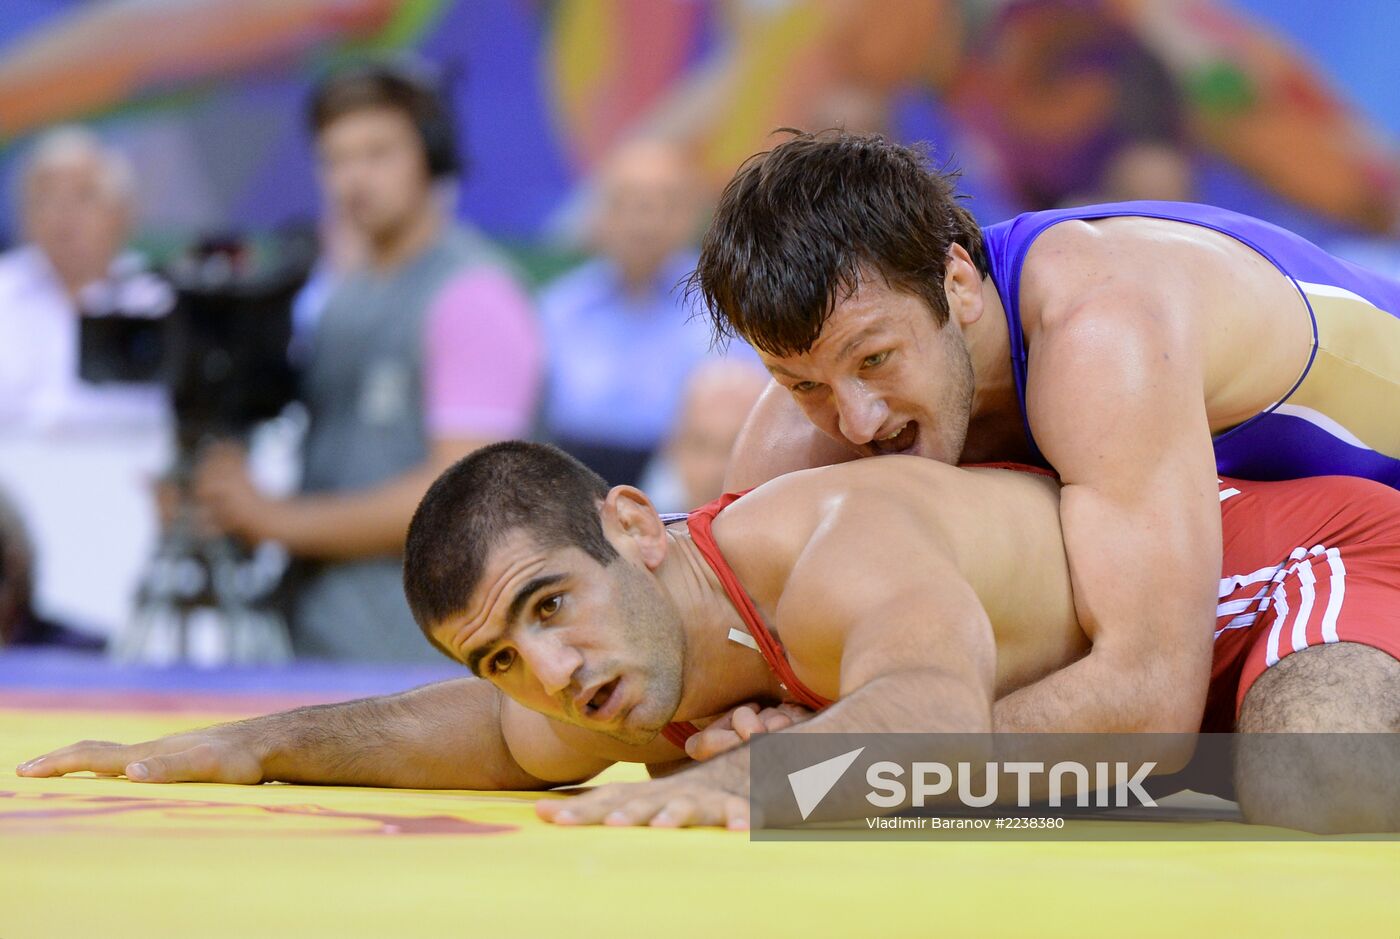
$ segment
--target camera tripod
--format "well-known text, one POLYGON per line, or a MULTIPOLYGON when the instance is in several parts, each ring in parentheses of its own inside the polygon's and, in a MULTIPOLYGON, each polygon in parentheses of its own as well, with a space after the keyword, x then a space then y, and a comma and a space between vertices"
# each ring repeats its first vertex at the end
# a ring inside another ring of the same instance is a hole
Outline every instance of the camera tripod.
POLYGON ((154 661, 173 633, 177 660, 188 661, 192 656, 192 626, 203 617, 216 619, 223 643, 225 661, 230 664, 281 663, 293 658, 286 621, 265 603, 276 578, 260 568, 256 559, 225 535, 210 535, 199 531, 186 487, 181 483, 181 501, 174 518, 164 527, 156 551, 141 580, 134 614, 127 628, 114 639, 111 652, 115 660, 126 663, 154 661))

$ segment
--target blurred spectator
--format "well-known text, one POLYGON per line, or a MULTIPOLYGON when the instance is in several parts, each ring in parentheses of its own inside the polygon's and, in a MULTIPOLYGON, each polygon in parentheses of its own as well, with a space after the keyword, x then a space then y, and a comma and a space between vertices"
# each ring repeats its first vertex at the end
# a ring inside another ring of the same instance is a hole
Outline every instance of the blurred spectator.
POLYGON ((69 622, 91 632, 112 632, 126 620, 135 587, 156 535, 149 481, 163 469, 170 453, 170 420, 163 394, 158 387, 133 384, 90 384, 80 379, 80 327, 83 315, 120 308, 155 315, 170 306, 169 287, 144 270, 140 257, 123 251, 133 220, 134 172, 125 158, 85 129, 65 126, 41 136, 24 159, 19 176, 21 246, 0 257, 0 483, 10 490, 43 562, 37 573, 34 604, 39 614, 69 622))
POLYGON ((356 231, 365 248, 364 263, 339 277, 314 326, 307 351, 304 401, 310 418, 303 454, 302 494, 286 499, 271 499, 254 487, 240 450, 225 446, 213 449, 197 472, 196 495, 219 526, 248 540, 279 540, 298 560, 291 581, 293 645, 299 654, 324 658, 394 660, 435 658, 415 626, 402 596, 400 552, 410 516, 430 482, 453 461, 487 442, 525 434, 533 417, 541 356, 529 302, 504 262, 479 236, 452 222, 437 195, 437 183, 460 169, 448 109, 426 78, 398 67, 372 66, 332 75, 314 94, 310 110, 324 190, 333 214, 356 231))
POLYGON ((709 332, 701 320, 690 321, 679 284, 695 265, 691 243, 699 225, 701 205, 694 169, 683 150, 663 141, 645 138, 622 146, 600 171, 598 199, 590 230, 596 256, 558 279, 541 294, 540 305, 549 351, 548 391, 545 418, 550 437, 613 484, 637 484, 650 457, 665 438, 689 372, 709 356, 709 332))
POLYGON ((24 244, 0 257, 0 424, 34 427, 121 422, 148 423, 166 416, 162 396, 158 387, 92 386, 79 377, 79 310, 122 306, 157 310, 169 304, 168 288, 144 272, 140 257, 123 249, 129 237, 133 218, 134 179, 130 163, 84 128, 68 127, 52 131, 38 140, 20 174, 21 232, 24 244))
POLYGON ((101 649, 102 640, 76 632, 58 624, 41 618, 35 612, 32 604, 34 561, 32 545, 18 512, 0 491, 0 649, 9 646, 60 645, 75 648, 101 649))
POLYGON ((746 362, 709 362, 695 368, 685 386, 681 406, 662 450, 649 467, 642 487, 663 512, 689 511, 722 495, 725 473, 733 447, 744 421, 769 380, 764 370, 746 362))

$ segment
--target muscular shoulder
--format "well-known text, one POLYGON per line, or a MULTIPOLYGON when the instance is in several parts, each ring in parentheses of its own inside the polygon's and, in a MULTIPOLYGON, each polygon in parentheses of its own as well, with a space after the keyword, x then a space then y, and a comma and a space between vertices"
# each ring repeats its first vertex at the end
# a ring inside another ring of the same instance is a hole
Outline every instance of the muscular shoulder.
POLYGON ((835 511, 846 507, 879 504, 904 494, 957 477, 959 469, 935 461, 905 456, 887 456, 855 460, 788 473, 766 482, 729 507, 715 524, 718 537, 722 530, 742 530, 742 538, 750 539, 760 532, 797 535, 804 538, 835 511))
POLYGON ((1081 319, 1097 310, 1157 308, 1163 305, 1162 258, 1152 259, 1150 245, 1144 244, 1135 228, 1140 219, 1111 219, 1093 221, 1073 220, 1059 223, 1043 233, 1033 244, 1023 265, 1020 283, 1021 316, 1027 333, 1033 335, 1042 329, 1065 325, 1072 316, 1081 319))
POLYGON ((764 592, 779 592, 801 556, 810 556, 816 545, 838 546, 851 557, 891 538, 918 539, 941 538, 958 554, 960 545, 976 534, 969 520, 990 513, 1023 511, 1055 484, 1042 478, 1009 471, 969 470, 918 457, 884 456, 788 474, 759 487, 721 514, 714 527, 721 550, 747 586, 751 580, 764 592))
POLYGON ((1065 221, 1048 229, 1032 244, 1023 267, 1020 286, 1022 314, 1028 333, 1043 325, 1062 325, 1070 316, 1081 320, 1099 313, 1119 317, 1136 314, 1146 319, 1174 316, 1177 322, 1189 324, 1194 319, 1185 313, 1193 309, 1210 309, 1243 293, 1287 286, 1275 268, 1252 249, 1228 235, 1203 226, 1175 220, 1130 216, 1116 216, 1101 219, 1065 221))

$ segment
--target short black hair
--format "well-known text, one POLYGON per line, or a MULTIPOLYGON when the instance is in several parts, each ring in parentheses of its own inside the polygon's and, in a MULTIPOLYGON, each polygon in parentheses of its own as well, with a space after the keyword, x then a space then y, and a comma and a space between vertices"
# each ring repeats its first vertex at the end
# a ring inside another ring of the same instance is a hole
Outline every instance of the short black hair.
POLYGON ((334 72, 322 79, 313 90, 308 102, 307 119, 311 131, 318 136, 327 126, 345 115, 367 110, 386 109, 399 111, 413 123, 421 138, 428 172, 432 179, 464 175, 465 165, 458 143, 458 135, 448 99, 440 81, 424 63, 405 60, 361 63, 334 72))
POLYGON ((981 273, 988 271, 980 228, 955 193, 957 173, 931 167, 928 148, 901 146, 877 134, 864 135, 835 130, 807 133, 787 128, 790 138, 745 162, 724 190, 686 290, 701 302, 711 319, 717 342, 737 336, 771 355, 801 354, 812 347, 838 299, 855 291, 862 269, 878 273, 893 287, 924 298, 940 325, 948 318, 948 305, 943 286, 947 251, 954 242, 964 247, 981 273))
POLYGON ((553 446, 519 441, 508 441, 483 447, 457 462, 435 481, 419 504, 408 529, 404 561, 404 590, 413 616, 430 641, 441 649, 429 632, 432 626, 463 610, 482 577, 489 552, 512 531, 525 530, 542 549, 576 546, 605 566, 620 556, 603 532, 599 509, 609 490, 607 482, 576 459, 553 446))

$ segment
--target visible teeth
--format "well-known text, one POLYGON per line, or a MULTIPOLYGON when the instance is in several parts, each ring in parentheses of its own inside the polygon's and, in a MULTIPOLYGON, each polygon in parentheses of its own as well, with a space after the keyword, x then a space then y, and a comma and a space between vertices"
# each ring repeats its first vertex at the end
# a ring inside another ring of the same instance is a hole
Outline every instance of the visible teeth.
POLYGON ((901 425, 896 431, 885 437, 879 438, 882 442, 892 440, 899 436, 907 426, 907 425, 901 425))

